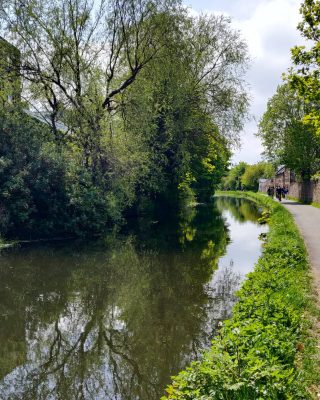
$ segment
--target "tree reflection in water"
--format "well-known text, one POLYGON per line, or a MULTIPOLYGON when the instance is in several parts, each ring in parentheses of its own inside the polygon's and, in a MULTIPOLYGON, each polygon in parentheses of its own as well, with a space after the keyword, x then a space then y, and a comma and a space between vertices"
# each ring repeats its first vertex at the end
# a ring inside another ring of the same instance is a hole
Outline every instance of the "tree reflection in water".
MULTIPOLYGON (((196 359, 204 348, 208 347, 220 321, 228 317, 235 300, 234 292, 239 286, 240 276, 234 273, 232 267, 220 268, 216 271, 219 259, 225 252, 229 238, 227 225, 220 211, 227 207, 224 199, 224 206, 204 206, 187 210, 179 216, 179 220, 154 224, 145 224, 134 232, 123 235, 110 235, 100 243, 47 246, 17 249, 2 254, 0 258, 0 342, 0 399, 116 399, 159 399, 171 376, 186 366, 191 360, 196 359)), ((254 208, 254 216, 244 218, 256 221, 260 214, 254 208)), ((254 239, 259 246, 258 233, 254 239)))
POLYGON ((233 198, 232 201, 230 197, 225 197, 221 196, 216 199, 215 203, 219 211, 222 212, 226 210, 230 211, 235 220, 239 222, 244 222, 248 221, 257 222, 257 221, 261 214, 261 210, 255 203, 244 198, 233 198))

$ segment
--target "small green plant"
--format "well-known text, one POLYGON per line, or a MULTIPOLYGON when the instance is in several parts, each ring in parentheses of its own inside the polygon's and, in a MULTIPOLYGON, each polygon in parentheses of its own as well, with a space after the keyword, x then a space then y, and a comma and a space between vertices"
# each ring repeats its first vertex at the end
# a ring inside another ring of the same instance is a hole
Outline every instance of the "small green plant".
POLYGON ((267 209, 266 211, 263 211, 260 218, 258 220, 259 224, 264 225, 262 224, 267 224, 269 222, 270 218, 270 213, 267 209))

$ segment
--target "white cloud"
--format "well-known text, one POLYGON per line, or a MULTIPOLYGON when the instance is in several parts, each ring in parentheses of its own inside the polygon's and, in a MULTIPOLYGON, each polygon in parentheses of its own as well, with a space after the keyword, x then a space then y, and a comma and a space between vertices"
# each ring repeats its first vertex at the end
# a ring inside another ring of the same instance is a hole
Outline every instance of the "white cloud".
MULTIPOLYGON (((232 17, 234 27, 240 30, 243 37, 247 42, 252 62, 251 67, 247 75, 247 80, 251 89, 252 102, 251 111, 257 121, 265 110, 268 99, 274 94, 277 86, 282 83, 281 74, 287 70, 291 63, 290 58, 290 48, 297 44, 304 43, 296 27, 300 19, 299 9, 301 0, 235 0, 231 1, 219 0, 186 0, 186 4, 194 9, 195 13, 203 12, 208 13, 221 13, 228 14, 232 17)), ((253 163, 259 160, 262 149, 260 141, 254 135, 257 131, 257 124, 252 121, 246 124, 242 136, 242 147, 240 151, 236 151, 232 161, 237 162, 241 160, 253 163)))

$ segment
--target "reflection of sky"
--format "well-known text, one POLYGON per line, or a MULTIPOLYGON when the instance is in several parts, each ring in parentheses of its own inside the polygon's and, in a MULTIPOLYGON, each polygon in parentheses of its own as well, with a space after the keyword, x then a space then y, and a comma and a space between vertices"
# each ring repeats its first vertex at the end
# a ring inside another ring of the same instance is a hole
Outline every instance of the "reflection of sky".
MULTIPOLYGON (((40 325, 33 331, 26 330, 27 352, 27 363, 17 367, 0 382, 0 400, 9 399, 25 399, 26 394, 31 387, 36 386, 36 399, 57 400, 55 389, 59 386, 60 370, 66 378, 73 368, 72 359, 73 347, 75 355, 79 350, 79 339, 84 332, 84 328, 88 326, 90 318, 84 311, 80 298, 75 298, 67 306, 63 314, 58 317, 58 322, 40 325), (66 355, 69 351, 71 361, 64 364, 63 359, 69 360, 66 355), (57 336, 57 328, 61 335, 61 348, 57 336), (33 379, 39 377, 42 381, 36 385, 33 379), (50 355, 48 350, 52 347, 54 356, 50 355), (47 368, 43 367, 49 362, 51 365, 47 368), (59 364, 64 368, 58 368, 59 364), (45 372, 41 379, 40 375, 45 372), (53 392, 44 394, 46 392, 53 392)), ((84 378, 85 393, 87 394, 86 399, 92 398, 88 393, 94 393, 94 400, 116 400, 121 398, 115 393, 112 366, 107 346, 104 346, 100 360, 90 374, 84 378)), ((124 322, 120 319, 121 311, 118 307, 110 308, 103 319, 103 325, 106 332, 110 331, 119 331, 125 327, 124 322)), ((98 340, 98 328, 94 326, 88 334, 83 346, 84 353, 92 351, 98 340)), ((75 395, 69 398, 79 398, 75 395)), ((27 398, 31 400, 30 393, 27 398)), ((78 379, 77 375, 72 379, 78 379)))
POLYGON ((240 222, 235 220, 230 211, 224 210, 223 215, 229 228, 229 232, 231 243, 227 246, 226 253, 219 261, 219 268, 230 266, 232 263, 234 272, 244 275, 253 270, 254 266, 258 259, 261 253, 261 247, 262 243, 259 237, 260 233, 267 232, 268 228, 267 225, 260 225, 250 221, 240 222))

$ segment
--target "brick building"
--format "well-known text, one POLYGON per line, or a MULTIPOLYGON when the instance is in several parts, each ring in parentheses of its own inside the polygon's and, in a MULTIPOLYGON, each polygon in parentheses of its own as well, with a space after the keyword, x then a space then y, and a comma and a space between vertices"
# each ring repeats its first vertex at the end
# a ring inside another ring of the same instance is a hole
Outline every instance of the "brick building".
POLYGON ((293 172, 285 166, 281 165, 282 166, 279 166, 276 172, 275 177, 273 181, 275 182, 275 186, 287 187, 289 188, 292 183, 295 182, 295 176, 293 172))

